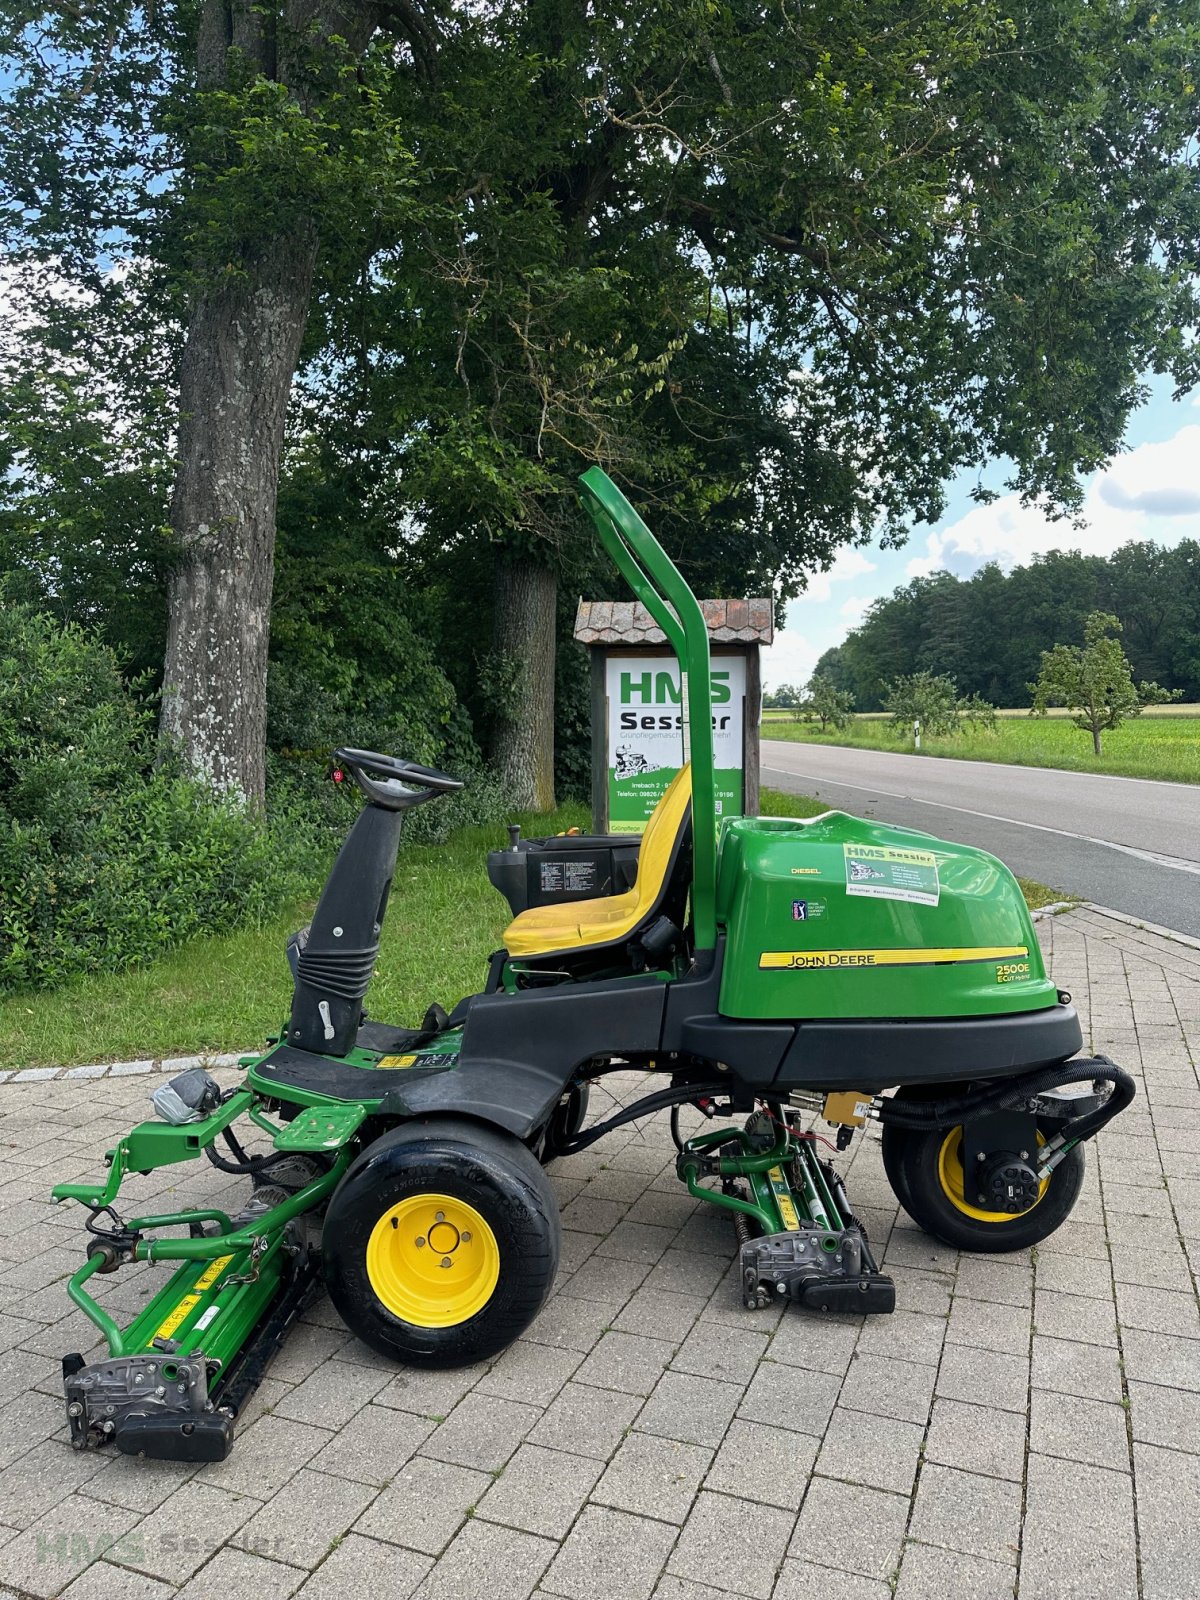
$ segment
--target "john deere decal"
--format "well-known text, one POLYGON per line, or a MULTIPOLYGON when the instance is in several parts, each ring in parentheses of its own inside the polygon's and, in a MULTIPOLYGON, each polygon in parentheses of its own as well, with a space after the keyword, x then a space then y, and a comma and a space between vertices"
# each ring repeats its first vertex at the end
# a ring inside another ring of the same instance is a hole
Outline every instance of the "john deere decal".
POLYGON ((760 956, 759 969, 814 970, 859 970, 869 968, 996 961, 1029 956, 1027 947, 919 947, 786 951, 765 951, 760 956))

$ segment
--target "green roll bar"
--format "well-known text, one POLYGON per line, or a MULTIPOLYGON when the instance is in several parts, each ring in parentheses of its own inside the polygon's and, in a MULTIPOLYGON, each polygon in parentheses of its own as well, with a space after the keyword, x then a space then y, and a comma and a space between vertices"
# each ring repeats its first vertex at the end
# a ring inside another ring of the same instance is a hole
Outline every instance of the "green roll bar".
POLYGON ((716 944, 716 822, 709 639, 704 615, 688 584, 623 493, 601 468, 593 467, 581 476, 583 503, 606 549, 638 598, 662 630, 681 667, 692 775, 693 866, 692 911, 696 951, 712 951, 716 944))

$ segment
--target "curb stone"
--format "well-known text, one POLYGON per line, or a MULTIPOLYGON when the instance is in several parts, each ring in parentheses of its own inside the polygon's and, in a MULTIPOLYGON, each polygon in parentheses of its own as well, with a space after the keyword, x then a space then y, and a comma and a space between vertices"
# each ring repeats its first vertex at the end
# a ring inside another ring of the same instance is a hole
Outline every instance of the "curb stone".
POLYGON ((1031 920, 1035 923, 1046 918, 1077 908, 1082 903, 1072 898, 1054 901, 1031 912, 1031 920))
POLYGON ((225 1068, 238 1066, 243 1055, 252 1052, 244 1051, 236 1053, 212 1053, 169 1058, 95 1063, 69 1067, 42 1067, 0 1071, 0 1084, 73 1080, 91 1080, 103 1078, 181 1072, 195 1067, 225 1068))
MULTIPOLYGON (((1075 902, 1079 908, 1118 922, 1135 929, 1164 938, 1195 950, 1200 950, 1200 940, 1192 936, 1090 901, 1075 902)), ((1047 906, 1046 911, 1053 909, 1047 906)))

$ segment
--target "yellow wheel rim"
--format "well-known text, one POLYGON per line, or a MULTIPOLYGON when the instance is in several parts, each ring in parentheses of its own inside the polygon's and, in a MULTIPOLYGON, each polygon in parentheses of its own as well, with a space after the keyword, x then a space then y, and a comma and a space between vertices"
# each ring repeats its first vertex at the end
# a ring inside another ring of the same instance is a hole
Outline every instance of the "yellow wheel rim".
MULTIPOLYGON (((962 1129, 961 1124, 948 1132, 940 1148, 938 1158, 938 1177, 942 1190, 957 1210, 974 1220, 990 1224, 1003 1224, 1015 1222, 1022 1216, 1027 1216, 1043 1199, 1050 1182, 1049 1176, 1041 1180, 1037 1199, 1027 1212, 1016 1214, 986 1210, 969 1203, 965 1197, 962 1155, 962 1129)), ((1039 1146, 1046 1142, 1039 1131, 1037 1138, 1039 1146)))
POLYGON ((409 1324, 426 1328, 448 1328, 468 1321, 488 1303, 499 1279, 500 1255, 494 1232, 479 1211, 461 1199, 440 1193, 423 1193, 406 1198, 381 1215, 371 1233, 365 1254, 368 1280, 379 1301, 394 1315, 409 1324))

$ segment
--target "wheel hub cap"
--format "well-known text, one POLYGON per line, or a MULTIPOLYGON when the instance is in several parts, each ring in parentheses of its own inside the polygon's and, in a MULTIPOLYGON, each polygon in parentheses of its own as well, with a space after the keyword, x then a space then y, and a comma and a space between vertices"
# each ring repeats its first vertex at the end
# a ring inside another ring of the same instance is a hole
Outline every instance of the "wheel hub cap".
MULTIPOLYGON (((1031 1210, 1042 1200, 1050 1181, 1049 1177, 1039 1178, 1032 1165, 1002 1154, 981 1165, 981 1171, 974 1175, 969 1195, 965 1188, 962 1158, 962 1125, 947 1132, 938 1154, 938 1180, 945 1195, 956 1209, 976 1221, 999 1224, 1011 1222, 1014 1216, 1031 1210), (1011 1210, 1003 1172, 1014 1166, 1025 1169, 1019 1186, 1021 1203, 1011 1210), (989 1186, 990 1181, 999 1178, 999 1190, 989 1186), (982 1204, 977 1200, 980 1193, 985 1198, 982 1204)), ((1039 1131, 1038 1140, 1039 1146, 1045 1142, 1039 1131)))
POLYGON ((366 1266, 369 1282, 380 1302, 395 1316, 417 1327, 434 1328, 457 1326, 477 1314, 490 1300, 499 1278, 499 1249, 493 1230, 480 1212, 466 1201, 445 1194, 425 1193, 407 1197, 383 1213, 374 1225, 366 1247, 366 1266))

